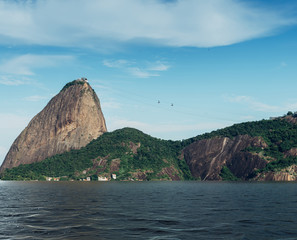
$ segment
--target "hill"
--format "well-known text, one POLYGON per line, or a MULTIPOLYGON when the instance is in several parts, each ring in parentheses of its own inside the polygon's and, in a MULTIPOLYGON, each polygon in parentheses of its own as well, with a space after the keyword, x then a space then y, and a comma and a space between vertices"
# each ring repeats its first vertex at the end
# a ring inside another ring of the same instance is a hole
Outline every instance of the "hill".
POLYGON ((178 158, 181 142, 177 141, 167 141, 155 138, 143 133, 138 130, 130 128, 124 128, 110 133, 106 133, 79 150, 72 150, 63 154, 53 156, 41 162, 25 165, 21 165, 18 167, 6 170, 2 175, 2 180, 31 180, 36 179, 43 180, 47 177, 62 177, 66 180, 74 180, 85 179, 89 177, 96 180, 98 176, 103 177, 110 178, 111 174, 116 174, 118 180, 152 180, 156 179, 173 180, 178 180, 191 179, 191 175, 185 161, 178 158))
POLYGON ((233 180, 235 179, 248 180, 252 179, 257 180, 273 180, 280 181, 297 180, 297 170, 296 166, 297 162, 296 158, 297 154, 297 116, 289 112, 286 116, 269 120, 265 120, 236 124, 232 126, 205 134, 183 141, 183 154, 188 165, 194 177, 204 180, 233 180))
POLYGON ((57 95, 52 98, 42 111, 35 116, 17 138, 12 145, 0 169, 0 173, 5 169, 15 167, 21 164, 28 164, 42 161, 48 157, 68 151, 72 149, 79 149, 88 144, 91 140, 95 139, 103 133, 107 131, 103 114, 101 108, 99 100, 95 92, 84 78, 73 81, 67 84, 57 95))
POLYGON ((61 180, 76 180, 89 178, 93 180, 100 178, 110 180, 113 173, 117 180, 189 180, 193 179, 202 180, 246 180, 277 181, 293 181, 297 179, 297 115, 290 112, 286 116, 273 119, 242 123, 201 135, 182 141, 161 140, 150 136, 138 130, 130 128, 125 128, 111 132, 107 132, 80 149, 67 152, 50 157, 40 162, 23 165, 10 169, 6 169, 0 177, 4 180, 44 180, 48 177, 55 177, 61 180))

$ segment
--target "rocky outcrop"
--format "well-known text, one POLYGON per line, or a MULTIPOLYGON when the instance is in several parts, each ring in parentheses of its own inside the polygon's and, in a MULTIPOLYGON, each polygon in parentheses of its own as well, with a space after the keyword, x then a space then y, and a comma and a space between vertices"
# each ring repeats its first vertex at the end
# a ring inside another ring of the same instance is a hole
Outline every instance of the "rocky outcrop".
POLYGON ((281 118, 282 119, 283 119, 289 122, 289 123, 296 124, 297 124, 297 118, 295 116, 291 115, 288 115, 281 118))
POLYGON ((248 147, 259 147, 264 149, 267 145, 260 137, 251 137, 247 135, 240 135, 232 139, 225 137, 217 137, 209 139, 204 139, 193 143, 182 150, 182 155, 188 165, 193 176, 202 180, 221 180, 220 174, 222 167, 226 165, 236 177, 245 179, 256 169, 264 168, 266 166, 267 162, 258 156, 244 150, 248 147))
POLYGON ((297 181, 297 165, 293 165, 291 166, 286 168, 279 171, 272 172, 272 171, 259 174, 255 179, 255 180, 262 181, 297 181))
POLYGON ((118 172, 120 168, 121 159, 119 158, 111 160, 110 167, 110 171, 111 173, 118 172))
POLYGON ((168 167, 162 168, 162 170, 156 175, 161 178, 165 176, 171 180, 175 181, 180 180, 182 179, 180 178, 178 169, 177 169, 173 166, 168 167))
POLYGON ((291 156, 296 157, 297 155, 297 148, 293 148, 289 150, 290 151, 285 152, 285 157, 290 157, 291 156))
POLYGON ((105 121, 97 95, 87 82, 78 80, 66 85, 59 94, 52 98, 45 108, 32 119, 28 125, 17 138, 12 145, 1 167, 0 172, 7 168, 15 167, 21 164, 28 164, 41 161, 48 157, 68 151, 72 149, 78 149, 86 145, 92 140, 97 138, 102 134, 107 131, 105 121))

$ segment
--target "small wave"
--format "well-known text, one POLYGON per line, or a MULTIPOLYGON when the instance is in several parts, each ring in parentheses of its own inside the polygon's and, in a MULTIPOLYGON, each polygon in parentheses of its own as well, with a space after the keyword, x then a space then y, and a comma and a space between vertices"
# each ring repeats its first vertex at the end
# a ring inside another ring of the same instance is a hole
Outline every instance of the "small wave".
POLYGON ((41 214, 37 213, 36 214, 32 214, 25 217, 29 218, 32 218, 42 216, 41 214))
POLYGON ((209 227, 201 227, 197 228, 188 228, 176 229, 173 231, 181 232, 190 233, 194 234, 192 233, 207 233, 211 230, 210 229, 209 227))
POLYGON ((67 229, 78 228, 87 227, 84 225, 75 225, 65 226, 55 227, 57 226, 53 227, 44 226, 30 225, 28 224, 23 226, 28 228, 41 230, 52 231, 58 231, 67 229))
POLYGON ((171 226, 172 225, 178 225, 179 223, 179 221, 171 220, 158 220, 157 219, 158 223, 171 226))
POLYGON ((151 231, 151 229, 146 227, 138 227, 134 228, 130 228, 129 230, 133 232, 147 232, 151 231))
POLYGON ((179 238, 174 235, 169 235, 167 236, 155 236, 148 239, 151 240, 164 240, 168 239, 173 240, 180 240, 183 238, 179 238))
POLYGON ((297 238, 297 234, 295 237, 289 238, 279 238, 276 240, 296 240, 297 238))
POLYGON ((247 219, 241 219, 243 220, 238 220, 239 223, 250 224, 257 224, 258 222, 253 220, 247 219))

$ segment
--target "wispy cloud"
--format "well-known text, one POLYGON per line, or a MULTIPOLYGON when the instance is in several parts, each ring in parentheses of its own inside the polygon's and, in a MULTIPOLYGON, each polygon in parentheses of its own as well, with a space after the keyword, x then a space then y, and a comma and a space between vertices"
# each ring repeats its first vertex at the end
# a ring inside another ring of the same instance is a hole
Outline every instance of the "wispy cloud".
POLYGON ((132 67, 127 69, 129 73, 135 77, 140 78, 146 78, 158 76, 160 75, 154 72, 141 69, 137 67, 132 67))
POLYGON ((148 67, 148 70, 155 71, 167 71, 170 67, 169 65, 164 63, 160 61, 156 61, 155 63, 150 63, 148 67))
MULTIPOLYGON (((223 96, 224 100, 228 102, 242 104, 244 105, 250 109, 256 111, 266 112, 267 113, 284 114, 288 111, 293 111, 293 112, 297 110, 297 100, 295 99, 290 99, 285 102, 281 102, 277 105, 271 105, 261 102, 250 96, 223 96)), ((240 119, 245 120, 250 120, 257 119, 253 116, 244 116, 240 119)))
POLYGON ((228 45, 252 39, 275 34, 280 28, 291 25, 296 24, 296 20, 286 8, 280 9, 265 8, 265 6, 254 5, 248 1, 232 0, 209 0, 166 1, 154 0, 150 1, 128 0, 87 0, 76 0, 74 5, 72 0, 52 0, 48 1, 0 1, 0 43, 9 44, 30 44, 60 46, 94 47, 100 48, 108 43, 126 42, 133 41, 171 46, 181 46, 210 47, 228 45))
POLYGON ((130 127, 142 130, 143 131, 152 135, 162 133, 178 133, 188 131, 193 131, 202 132, 214 130, 220 128, 225 127, 226 125, 222 123, 212 122, 203 122, 195 124, 180 124, 170 123, 154 124, 150 124, 143 122, 139 121, 135 121, 124 119, 118 119, 114 118, 109 121, 109 130, 113 130, 125 127, 130 127))
POLYGON ((3 74, 8 74, 19 75, 30 76, 34 75, 34 73, 33 69, 47 67, 49 67, 57 65, 62 62, 69 61, 74 59, 75 58, 71 56, 55 55, 39 55, 27 54, 8 59, 2 59, 2 60, 0 64, 0 73, 3 74))
POLYGON ((61 55, 42 55, 26 54, 24 55, 16 56, 9 59, 2 58, 0 62, 0 84, 7 85, 12 85, 16 86, 19 85, 28 84, 32 82, 32 78, 35 74, 35 70, 42 68, 58 66, 59 64, 75 60, 73 56, 61 55))
POLYGON ((250 108, 256 111, 269 112, 278 112, 282 110, 282 108, 278 106, 275 106, 267 104, 260 102, 249 96, 227 96, 223 97, 229 102, 235 103, 239 103, 247 105, 250 108))
POLYGON ((34 96, 29 96, 24 98, 23 100, 33 102, 41 101, 42 100, 49 99, 49 97, 36 95, 32 95, 34 96))
POLYGON ((120 69, 125 72, 137 78, 144 78, 155 77, 160 75, 159 73, 163 71, 167 71, 170 67, 167 63, 159 61, 153 62, 147 62, 143 63, 141 67, 139 65, 141 64, 135 62, 122 59, 118 60, 105 60, 103 61, 103 65, 110 68, 115 68, 120 69))
POLYGON ((103 65, 107 67, 114 68, 122 68, 128 66, 126 65, 130 65, 129 61, 122 59, 118 59, 120 60, 103 60, 103 65))
POLYGON ((21 85, 28 84, 31 82, 30 78, 21 76, 4 75, 0 75, 0 84, 10 86, 17 86, 21 85))
POLYGON ((122 105, 119 103, 115 101, 102 101, 101 103, 102 109, 117 109, 121 108, 122 105))
POLYGON ((290 102, 287 102, 285 105, 285 109, 289 111, 296 111, 297 109, 297 100, 290 100, 290 102))

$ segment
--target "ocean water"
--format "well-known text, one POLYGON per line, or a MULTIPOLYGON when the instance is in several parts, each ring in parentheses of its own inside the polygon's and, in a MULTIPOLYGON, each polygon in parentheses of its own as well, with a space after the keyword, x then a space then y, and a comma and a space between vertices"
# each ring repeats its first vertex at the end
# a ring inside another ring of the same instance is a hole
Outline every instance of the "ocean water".
POLYGON ((287 239, 297 239, 297 183, 250 183, 238 182, 234 183, 218 182, 12 182, 0 181, 0 239, 126 239, 150 239, 154 240, 165 239, 287 239))

